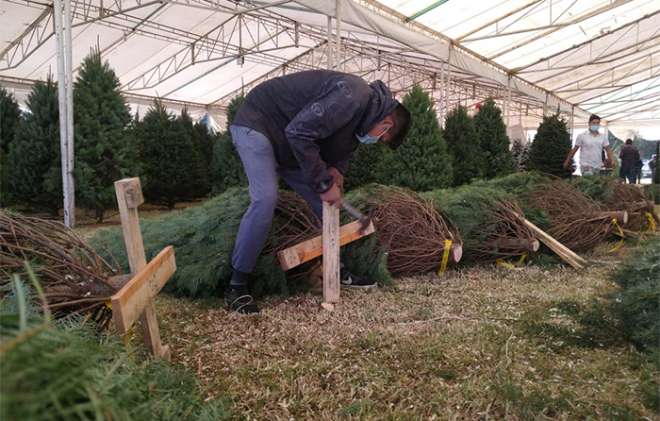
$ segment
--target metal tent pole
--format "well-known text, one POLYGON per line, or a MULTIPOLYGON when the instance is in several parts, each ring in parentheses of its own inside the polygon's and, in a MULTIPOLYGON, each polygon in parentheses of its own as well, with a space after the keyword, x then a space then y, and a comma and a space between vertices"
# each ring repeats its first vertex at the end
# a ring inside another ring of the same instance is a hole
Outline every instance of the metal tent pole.
POLYGON ((64 30, 65 52, 65 66, 67 113, 67 180, 69 188, 69 201, 66 203, 65 216, 68 215, 68 227, 75 227, 75 207, 74 154, 74 120, 73 83, 72 60, 72 26, 71 1, 64 1, 64 30))
POLYGON ((70 23, 65 27, 64 22, 66 13, 70 19, 70 5, 63 5, 62 0, 54 0, 54 22, 57 48, 58 90, 58 100, 59 110, 61 166, 62 166, 64 222, 66 226, 73 227, 75 223, 73 173, 73 144, 72 140, 73 134, 72 116, 70 124, 69 113, 69 107, 72 102, 67 75, 67 70, 71 70, 71 64, 67 64, 67 55, 69 58, 71 53, 70 42, 67 49, 67 39, 71 40, 70 29, 70 23), (67 31, 68 26, 68 36, 66 35, 67 31))

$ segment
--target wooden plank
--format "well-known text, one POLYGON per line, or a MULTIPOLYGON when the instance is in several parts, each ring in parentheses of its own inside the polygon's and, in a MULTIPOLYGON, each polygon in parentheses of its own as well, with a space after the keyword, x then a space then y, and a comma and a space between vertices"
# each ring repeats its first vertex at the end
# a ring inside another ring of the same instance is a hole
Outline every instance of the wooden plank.
MULTIPOLYGON (((136 204, 142 195, 139 178, 127 178, 115 182, 115 188, 123 235, 130 267, 131 273, 136 275, 146 264, 146 260, 136 204), (139 195, 135 192, 139 190, 139 195)), ((169 348, 162 345, 153 302, 149 300, 141 317, 141 323, 144 340, 149 352, 158 357, 167 359, 169 354, 169 348)))
POLYGON ((340 240, 339 209, 325 201, 323 204, 323 231, 322 238, 323 242, 322 246, 323 256, 323 299, 324 303, 335 303, 339 302, 340 294, 340 240))
POLYGON ((573 267, 577 269, 582 269, 588 263, 582 258, 571 250, 556 240, 544 231, 522 216, 518 215, 525 225, 531 229, 536 235, 540 241, 541 241, 558 255, 566 262, 573 267))
POLYGON ((142 313, 149 302, 155 297, 175 271, 176 269, 174 250, 172 246, 169 246, 164 249, 139 272, 111 298, 113 312, 113 316, 120 334, 125 334, 142 313))

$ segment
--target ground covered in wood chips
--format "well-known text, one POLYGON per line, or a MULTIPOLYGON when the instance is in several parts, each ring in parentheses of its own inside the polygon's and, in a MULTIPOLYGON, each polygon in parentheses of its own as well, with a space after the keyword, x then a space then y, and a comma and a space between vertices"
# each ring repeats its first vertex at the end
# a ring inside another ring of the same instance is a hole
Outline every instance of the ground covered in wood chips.
POLYGON ((660 419, 657 412, 658 367, 624 340, 607 310, 605 296, 616 288, 607 277, 634 248, 627 247, 613 255, 604 247, 589 257, 597 261, 582 273, 560 266, 531 266, 514 270, 494 265, 448 272, 442 277, 432 276, 398 280, 394 287, 368 292, 342 290, 342 302, 332 313, 320 309, 318 295, 300 295, 285 299, 272 298, 262 303, 262 313, 256 317, 226 313, 220 300, 193 301, 160 294, 157 305, 163 338, 171 346, 174 361, 196 372, 209 398, 230 399, 235 416, 246 419, 660 419))

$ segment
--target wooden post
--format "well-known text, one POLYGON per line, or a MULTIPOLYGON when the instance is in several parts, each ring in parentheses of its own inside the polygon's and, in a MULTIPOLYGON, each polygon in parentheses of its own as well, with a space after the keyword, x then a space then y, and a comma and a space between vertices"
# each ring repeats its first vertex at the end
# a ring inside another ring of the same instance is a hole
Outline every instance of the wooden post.
POLYGON ((335 303, 339 302, 340 296, 340 249, 339 226, 339 209, 327 202, 323 202, 323 300, 326 305, 335 303))
MULTIPOLYGON (((137 207, 144 202, 139 178, 127 178, 115 182, 115 187, 122 228, 131 274, 135 275, 147 265, 142 236, 140 230, 137 207)), ((170 356, 169 347, 164 346, 161 342, 154 304, 151 298, 147 303, 143 313, 140 318, 145 344, 150 352, 156 356, 168 360, 170 356)))

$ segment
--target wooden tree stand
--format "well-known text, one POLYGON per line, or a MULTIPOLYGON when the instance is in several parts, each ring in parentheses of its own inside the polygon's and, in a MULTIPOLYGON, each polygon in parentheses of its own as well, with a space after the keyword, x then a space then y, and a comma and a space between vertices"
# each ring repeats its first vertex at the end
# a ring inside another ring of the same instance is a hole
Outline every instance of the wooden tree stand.
POLYGON ((125 336, 138 318, 140 319, 145 344, 152 355, 166 360, 170 360, 170 351, 168 346, 162 344, 153 299, 176 270, 174 251, 172 246, 166 247, 153 259, 147 265, 140 227, 137 208, 144 202, 139 178, 127 178, 115 182, 115 187, 123 234, 132 278, 122 286, 120 290, 111 297, 111 302, 114 322, 119 333, 125 336))
POLYGON ((333 309, 335 304, 340 301, 340 247, 375 232, 375 228, 372 222, 364 231, 360 230, 360 221, 355 221, 340 227, 339 222, 339 209, 324 201, 323 206, 323 230, 321 235, 302 242, 279 252, 278 257, 282 269, 286 271, 318 257, 323 255, 323 300, 322 307, 329 310, 333 309))

